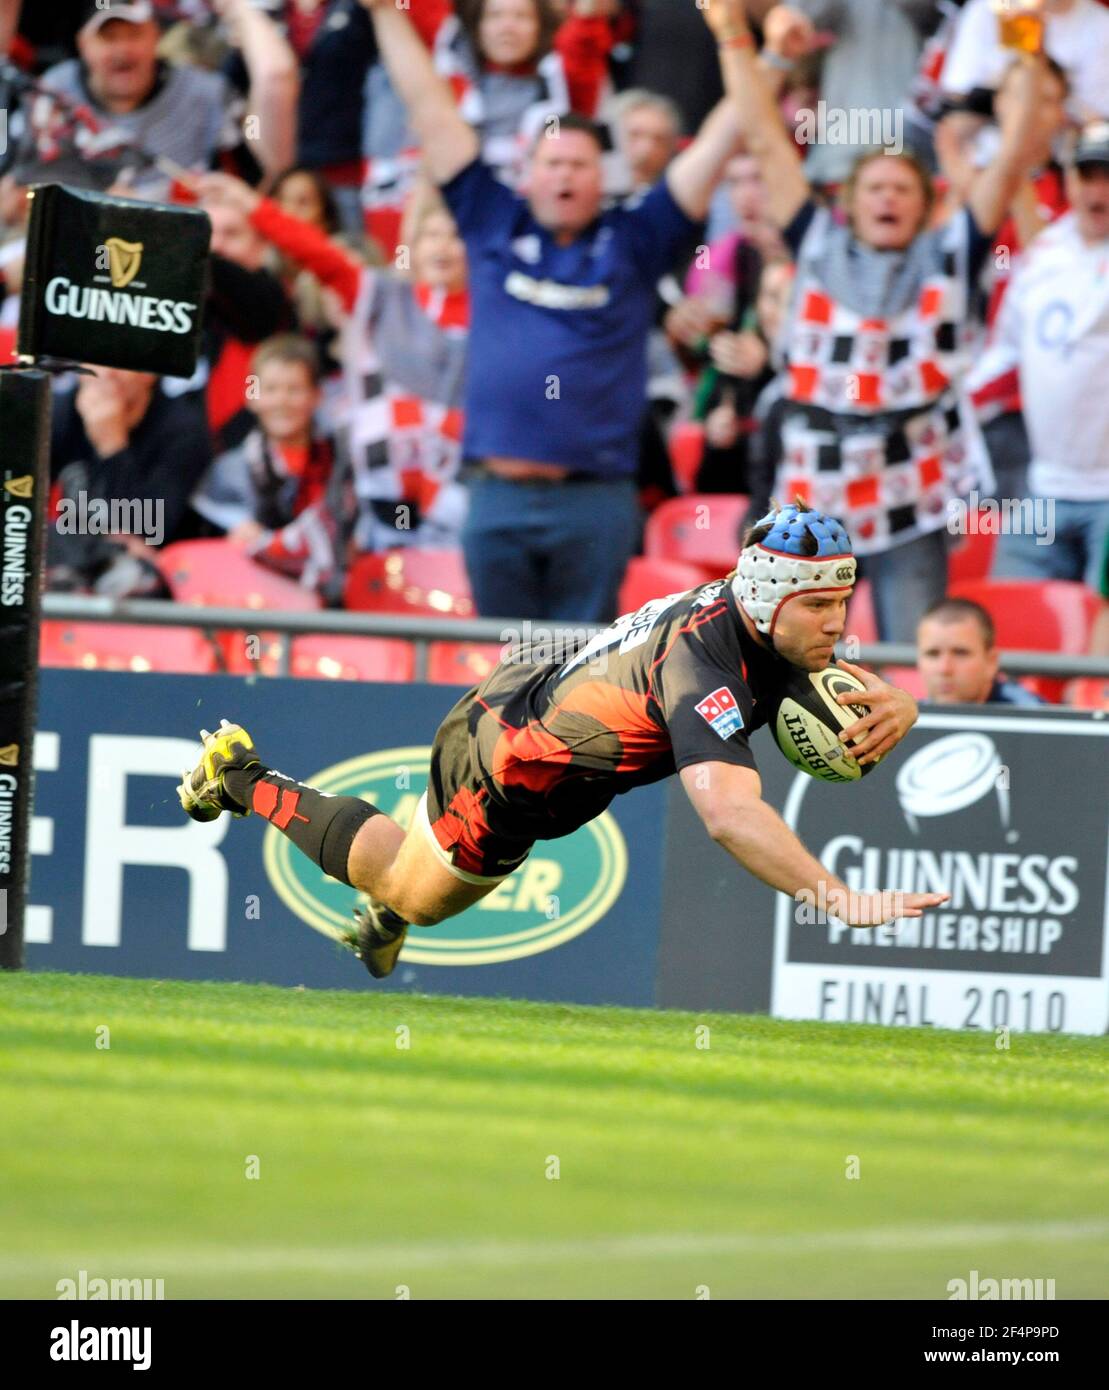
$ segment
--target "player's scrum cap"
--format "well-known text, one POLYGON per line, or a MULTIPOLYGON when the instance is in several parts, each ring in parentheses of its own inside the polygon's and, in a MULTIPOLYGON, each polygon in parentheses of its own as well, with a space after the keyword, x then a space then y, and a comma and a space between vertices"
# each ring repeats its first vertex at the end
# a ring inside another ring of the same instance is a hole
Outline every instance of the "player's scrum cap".
POLYGON ((856 561, 847 531, 838 520, 796 503, 773 510, 756 523, 756 530, 768 525, 772 528, 761 540, 744 548, 739 557, 733 587, 737 600, 761 633, 772 635, 783 604, 800 593, 847 591, 856 583, 856 561), (805 537, 810 536, 816 541, 816 554, 803 553, 812 546, 805 537))

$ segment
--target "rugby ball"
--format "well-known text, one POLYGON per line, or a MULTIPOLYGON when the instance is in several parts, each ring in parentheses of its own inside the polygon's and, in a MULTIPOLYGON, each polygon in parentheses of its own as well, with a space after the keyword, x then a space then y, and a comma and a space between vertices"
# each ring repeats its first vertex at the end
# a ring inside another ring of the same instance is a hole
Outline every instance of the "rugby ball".
POLYGON ((779 749, 798 770, 818 780, 833 783, 855 782, 871 772, 877 763, 861 765, 840 748, 840 732, 868 712, 866 705, 838 704, 835 697, 841 693, 866 689, 861 681, 834 664, 814 673, 793 667, 768 721, 779 749))

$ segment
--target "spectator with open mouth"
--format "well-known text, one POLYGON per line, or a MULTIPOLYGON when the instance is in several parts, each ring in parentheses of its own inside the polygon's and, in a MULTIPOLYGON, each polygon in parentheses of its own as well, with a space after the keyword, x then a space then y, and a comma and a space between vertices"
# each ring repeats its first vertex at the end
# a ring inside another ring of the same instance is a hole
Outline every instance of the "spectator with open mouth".
POLYGON ((862 573, 871 581, 880 638, 910 642, 922 611, 945 594, 947 504, 989 478, 964 392, 971 346, 971 305, 976 276, 1031 161, 1037 76, 1042 60, 1030 55, 1017 74, 997 153, 971 189, 967 202, 941 230, 929 227, 934 192, 929 174, 909 152, 877 149, 860 157, 842 191, 845 224, 815 202, 797 152, 762 78, 742 0, 714 0, 705 16, 719 43, 726 87, 769 189, 771 210, 798 262, 793 295, 783 336, 781 443, 774 494, 801 500, 839 518, 852 531, 862 573))
POLYGON ((647 341, 655 313, 657 281, 670 269, 706 212, 712 190, 738 142, 737 120, 722 102, 660 181, 635 207, 603 208, 602 133, 584 117, 568 116, 532 144, 526 198, 505 187, 482 157, 478 135, 461 114, 406 15, 386 0, 363 0, 370 6, 382 55, 422 141, 428 167, 465 240, 474 289, 463 449, 472 465, 469 514, 462 544, 478 610, 484 616, 601 621, 614 617, 620 581, 638 538, 640 516, 635 477, 647 386, 647 341))
MULTIPOLYGON (((273 175, 293 160, 297 82, 295 57, 271 20, 246 0, 219 0, 215 5, 241 51, 249 83, 248 106, 259 115, 257 139, 246 140, 242 124, 245 104, 224 76, 192 66, 166 63, 157 56, 161 30, 151 0, 88 0, 77 38, 79 57, 58 64, 44 72, 37 94, 30 98, 15 124, 19 162, 48 166, 63 155, 135 169, 134 185, 157 197, 169 197, 171 178, 156 165, 159 157, 193 171, 208 169, 219 159, 235 160, 245 170, 273 175)), ((48 170, 38 173, 38 182, 49 178, 48 170)))

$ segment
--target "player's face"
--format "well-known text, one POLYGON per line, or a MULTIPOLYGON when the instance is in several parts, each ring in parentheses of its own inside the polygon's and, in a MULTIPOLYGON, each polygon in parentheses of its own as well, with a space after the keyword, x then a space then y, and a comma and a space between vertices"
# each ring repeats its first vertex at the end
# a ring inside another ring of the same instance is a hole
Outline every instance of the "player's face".
POLYGON ((772 641, 777 653, 795 666, 807 671, 819 671, 833 662, 835 644, 844 631, 850 590, 827 594, 800 595, 791 599, 781 608, 772 641))
POLYGON ((972 617, 952 622, 928 619, 921 623, 917 633, 918 667, 925 685, 927 699, 937 704, 984 703, 997 673, 999 658, 998 650, 987 648, 981 627, 972 617))
POLYGON ((602 199, 602 169, 600 151, 595 141, 584 132, 569 130, 552 137, 540 136, 530 165, 528 195, 532 214, 541 225, 554 235, 575 236, 586 228, 598 215, 602 199))
POLYGON ((94 96, 106 104, 142 102, 154 84, 159 30, 154 20, 140 24, 116 19, 106 21, 93 32, 79 32, 77 43, 81 57, 87 67, 94 96))
POLYGON ((924 221, 926 201, 917 172, 910 164, 892 155, 870 159, 858 173, 851 203, 848 210, 854 234, 862 241, 877 250, 901 250, 907 247, 921 229, 924 221))
POLYGON ((1096 163, 1068 169, 1066 177, 1067 194, 1075 213, 1080 234, 1086 241, 1091 243, 1109 239, 1109 164, 1096 163))
POLYGON ((270 361, 263 366, 258 375, 258 398, 254 407, 267 437, 277 441, 286 441, 302 436, 309 431, 313 415, 319 400, 319 392, 304 364, 299 362, 270 361))
POLYGON ((478 33, 481 54, 486 61, 501 66, 512 66, 534 58, 538 46, 540 26, 537 8, 533 0, 487 0, 482 9, 478 33))

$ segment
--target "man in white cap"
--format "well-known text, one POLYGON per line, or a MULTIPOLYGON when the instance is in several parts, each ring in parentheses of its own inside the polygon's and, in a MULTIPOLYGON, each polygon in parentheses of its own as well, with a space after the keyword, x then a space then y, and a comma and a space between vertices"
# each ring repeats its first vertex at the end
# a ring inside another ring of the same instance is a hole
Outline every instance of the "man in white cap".
MULTIPOLYGON (((917 915, 945 900, 945 894, 873 894, 853 894, 815 859, 772 807, 764 802, 748 735, 766 721, 791 666, 815 672, 830 664, 856 576, 850 541, 840 522, 791 505, 768 515, 750 532, 735 571, 722 579, 651 601, 567 653, 516 648, 448 713, 434 741, 428 789, 408 831, 360 798, 325 795, 263 765, 247 732, 225 722, 213 735, 202 730, 203 756, 178 789, 182 807, 195 820, 256 813, 285 834, 330 876, 367 894, 369 901, 348 941, 376 979, 391 973, 409 926, 433 926, 485 897, 526 860, 536 841, 565 836, 602 813, 616 795, 678 773, 709 834, 744 867, 775 888, 809 902, 840 903, 835 915, 857 927, 917 915)), ((841 698, 869 709, 841 735, 861 764, 875 761, 898 743, 918 717, 913 698, 869 673, 842 662, 867 688, 841 698)))
POLYGON ((250 172, 256 162, 264 172, 277 173, 292 162, 298 77, 295 56, 270 18, 244 0, 222 0, 216 5, 244 59, 251 85, 246 105, 221 74, 195 67, 167 65, 157 55, 160 31, 151 0, 89 0, 77 38, 78 57, 46 70, 36 96, 14 124, 21 164, 34 162, 36 179, 45 180, 51 163, 61 156, 134 168, 133 186, 165 198, 169 191, 169 176, 154 163, 158 156, 191 171, 207 171, 221 155, 245 158, 243 172, 250 172), (256 139, 245 140, 243 124, 246 108, 258 115, 256 139), (42 88, 58 95, 56 102, 42 88))

